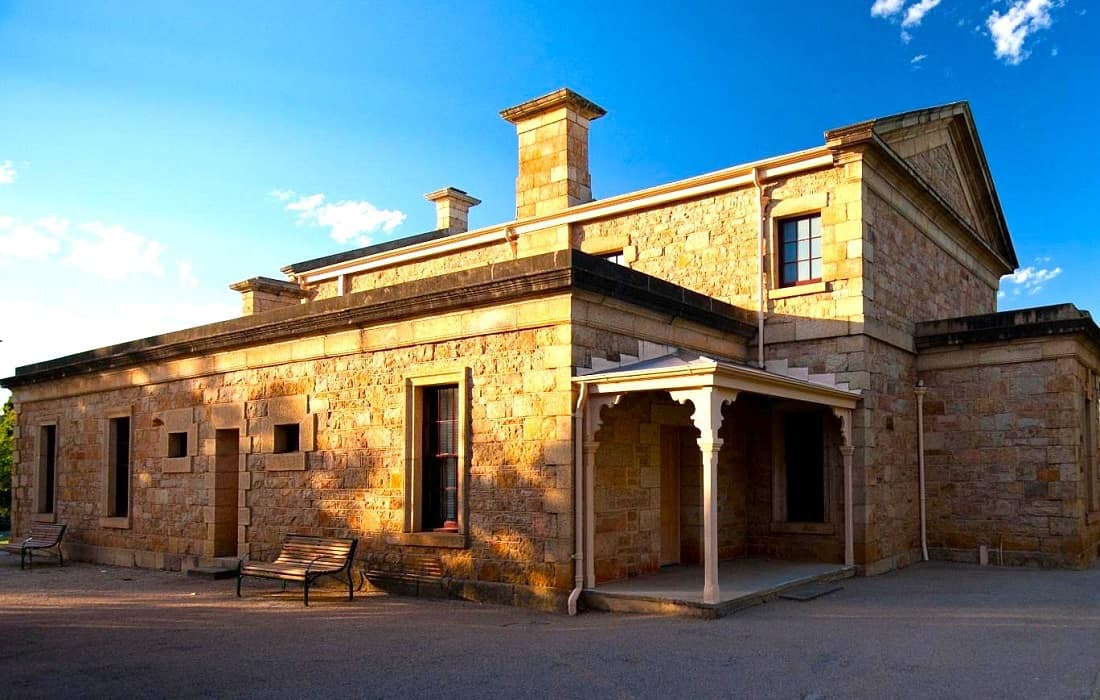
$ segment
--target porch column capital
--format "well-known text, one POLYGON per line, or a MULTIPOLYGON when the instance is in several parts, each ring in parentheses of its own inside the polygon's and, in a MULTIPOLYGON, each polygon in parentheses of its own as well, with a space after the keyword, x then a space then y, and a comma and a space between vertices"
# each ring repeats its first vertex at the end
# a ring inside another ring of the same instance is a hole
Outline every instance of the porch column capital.
POLYGON ((831 409, 840 422, 842 442, 843 442, 841 449, 852 446, 852 421, 853 413, 852 409, 844 408, 834 407, 831 409))
POLYGON ((618 404, 622 396, 621 394, 604 394, 590 397, 586 406, 584 425, 584 444, 595 442, 595 436, 601 426, 603 421, 602 412, 603 408, 618 404))
POLYGON ((736 400, 738 394, 736 390, 723 389, 712 387, 701 387, 696 389, 674 390, 669 392, 672 399, 679 403, 683 404, 690 401, 694 408, 692 415, 692 421, 700 433, 699 443, 701 447, 704 441, 715 442, 721 447, 721 441, 718 437, 718 432, 721 426, 722 420, 721 410, 723 406, 736 400))

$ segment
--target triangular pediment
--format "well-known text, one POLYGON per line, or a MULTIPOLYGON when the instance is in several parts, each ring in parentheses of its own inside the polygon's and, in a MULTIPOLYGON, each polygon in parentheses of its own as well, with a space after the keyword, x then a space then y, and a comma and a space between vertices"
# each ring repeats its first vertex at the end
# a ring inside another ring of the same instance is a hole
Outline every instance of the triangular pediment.
POLYGON ((920 177, 974 232, 980 240, 994 250, 1013 269, 1018 263, 968 103, 961 102, 874 120, 873 132, 905 161, 920 177))

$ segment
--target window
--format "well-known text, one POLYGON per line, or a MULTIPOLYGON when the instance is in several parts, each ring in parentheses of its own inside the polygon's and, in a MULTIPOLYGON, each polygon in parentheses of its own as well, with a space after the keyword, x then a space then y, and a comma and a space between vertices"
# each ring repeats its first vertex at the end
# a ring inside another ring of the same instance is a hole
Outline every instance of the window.
POLYGON ((287 424, 276 424, 274 427, 274 437, 273 453, 289 453, 298 452, 300 448, 300 426, 297 422, 287 424))
POLYGON ((1087 510, 1092 511, 1100 510, 1100 491, 1097 484, 1098 419, 1098 413, 1097 409, 1098 397, 1085 395, 1084 400, 1083 453, 1083 475, 1085 483, 1085 494, 1087 510))
POLYGON ((422 434, 421 501, 420 523, 423 530, 442 531, 458 531, 458 385, 424 387, 422 396, 423 414, 422 434))
POLYGON ((127 517, 129 512, 130 460, 130 417, 116 417, 109 419, 108 452, 108 480, 107 511, 108 517, 127 517))
POLYGON ((175 458, 186 457, 188 454, 188 436, 187 432, 172 432, 168 434, 168 458, 175 458))
POLYGON ((49 514, 54 513, 56 474, 57 440, 56 425, 41 425, 39 429, 38 454, 38 468, 35 511, 41 514, 49 514))
POLYGON ((596 256, 621 266, 625 266, 624 254, 622 250, 618 250, 596 256))
POLYGON ((801 217, 779 220, 778 271, 780 288, 820 281, 822 272, 821 214, 815 214, 801 217))
POLYGON ((467 519, 465 499, 466 476, 469 452, 469 370, 464 367, 406 378, 406 413, 405 530, 399 539, 401 544, 462 548, 466 546, 467 519))

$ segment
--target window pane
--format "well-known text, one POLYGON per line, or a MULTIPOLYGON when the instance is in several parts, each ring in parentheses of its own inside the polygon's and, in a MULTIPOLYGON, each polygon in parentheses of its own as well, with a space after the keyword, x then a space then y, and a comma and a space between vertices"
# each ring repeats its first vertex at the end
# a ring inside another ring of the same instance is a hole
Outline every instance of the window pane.
POLYGON ((797 257, 797 243, 792 242, 784 244, 783 251, 783 260, 786 262, 794 261, 797 257))
POLYGON ((807 239, 809 236, 809 223, 808 219, 801 219, 797 221, 798 234, 798 238, 801 240, 807 239))
POLYGON ((821 279, 821 271, 822 263, 820 258, 811 260, 811 269, 810 274, 812 279, 821 279))
POLYGON ((797 259, 802 260, 810 258, 810 245, 808 240, 800 240, 798 243, 798 250, 797 259))
POLYGON ((790 284, 797 281, 797 270, 796 263, 789 263, 784 265, 782 277, 782 284, 790 284))
POLYGON ((810 279, 810 264, 809 260, 801 260, 797 263, 798 267, 798 275, 797 279, 800 281, 810 279))
POLYGON ((798 237, 798 231, 795 226, 793 221, 783 221, 783 243, 789 243, 798 237))
POLYGON ((811 218, 810 221, 810 227, 811 235, 816 237, 820 237, 821 233, 821 218, 819 215, 811 218))
POLYGON ((816 258, 821 258, 821 238, 815 238, 811 240, 810 251, 810 256, 816 258))

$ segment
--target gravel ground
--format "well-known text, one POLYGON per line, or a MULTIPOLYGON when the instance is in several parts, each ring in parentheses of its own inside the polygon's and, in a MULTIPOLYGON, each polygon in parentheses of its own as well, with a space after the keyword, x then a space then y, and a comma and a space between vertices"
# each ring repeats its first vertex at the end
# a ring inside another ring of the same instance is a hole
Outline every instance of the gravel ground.
POLYGON ((235 598, 233 580, 208 581, 173 573, 82 564, 45 564, 20 572, 16 559, 0 557, 0 697, 298 697, 337 694, 353 697, 499 697, 992 698, 1100 698, 1100 568, 1081 572, 991 568, 929 562, 875 578, 846 580, 842 591, 809 602, 775 601, 717 621, 591 613, 572 618, 516 608, 360 594, 349 604, 337 589, 319 590, 306 610, 297 587, 282 593, 274 582, 246 580, 244 599, 235 598))

